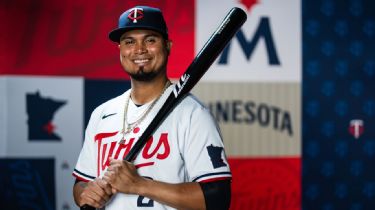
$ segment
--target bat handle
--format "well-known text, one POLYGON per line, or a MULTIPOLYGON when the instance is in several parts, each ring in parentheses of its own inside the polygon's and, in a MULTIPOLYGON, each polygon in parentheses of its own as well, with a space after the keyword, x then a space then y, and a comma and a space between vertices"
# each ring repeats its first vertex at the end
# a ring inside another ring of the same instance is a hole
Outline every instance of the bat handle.
POLYGON ((81 205, 80 210, 94 210, 97 209, 86 204, 82 206, 81 205))

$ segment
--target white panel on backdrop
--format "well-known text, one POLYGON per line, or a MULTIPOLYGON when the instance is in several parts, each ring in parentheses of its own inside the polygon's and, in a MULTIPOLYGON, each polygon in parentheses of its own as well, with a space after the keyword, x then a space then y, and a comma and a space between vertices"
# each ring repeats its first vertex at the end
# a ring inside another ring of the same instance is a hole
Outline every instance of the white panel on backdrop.
POLYGON ((222 132, 227 154, 231 157, 299 157, 301 154, 301 114, 300 85, 293 83, 251 83, 229 82, 203 82, 194 88, 194 93, 210 108, 211 112, 218 122, 222 132))
POLYGON ((225 16, 228 11, 233 7, 239 7, 245 10, 248 16, 247 21, 228 45, 226 50, 221 54, 206 74, 203 79, 207 81, 240 81, 301 82, 301 10, 300 0, 260 0, 256 1, 226 0, 221 1, 211 0, 197 0, 196 27, 197 27, 196 40, 196 52, 198 52, 218 26, 225 16))
POLYGON ((6 104, 7 100, 5 100, 6 98, 6 81, 5 77, 0 77, 0 157, 4 157, 6 153, 6 143, 5 139, 6 135, 6 118, 7 120, 6 111, 6 104))
POLYGON ((5 152, 2 156, 13 158, 29 158, 46 157, 55 158, 56 201, 57 209, 62 209, 68 205, 72 208, 75 206, 72 195, 73 180, 71 174, 82 145, 83 131, 83 87, 84 83, 82 78, 63 77, 38 77, 34 76, 22 77, 12 77, 2 77, 0 81, 0 86, 5 86, 0 93, 3 105, 0 106, 7 117, 4 124, 6 133, 0 136, 0 142, 6 142, 5 152), (37 127, 42 124, 40 132, 37 127), (46 137, 45 130, 48 134, 46 137))

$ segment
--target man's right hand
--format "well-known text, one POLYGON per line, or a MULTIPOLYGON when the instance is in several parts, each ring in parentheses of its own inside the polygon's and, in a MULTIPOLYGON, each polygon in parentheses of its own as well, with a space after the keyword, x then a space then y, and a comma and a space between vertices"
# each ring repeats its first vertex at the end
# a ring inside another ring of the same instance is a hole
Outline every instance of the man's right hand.
POLYGON ((112 195, 112 189, 108 183, 102 179, 98 178, 97 177, 94 181, 86 182, 81 181, 75 184, 74 187, 74 197, 77 204, 80 207, 86 204, 96 208, 102 208, 110 199, 112 195))

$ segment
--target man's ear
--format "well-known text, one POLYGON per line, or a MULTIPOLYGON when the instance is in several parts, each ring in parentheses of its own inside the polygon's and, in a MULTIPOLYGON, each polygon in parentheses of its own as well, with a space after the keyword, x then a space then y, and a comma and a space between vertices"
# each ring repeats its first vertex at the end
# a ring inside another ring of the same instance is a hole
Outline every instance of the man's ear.
POLYGON ((171 48, 173 43, 172 42, 171 40, 167 40, 166 43, 166 48, 169 56, 171 48))

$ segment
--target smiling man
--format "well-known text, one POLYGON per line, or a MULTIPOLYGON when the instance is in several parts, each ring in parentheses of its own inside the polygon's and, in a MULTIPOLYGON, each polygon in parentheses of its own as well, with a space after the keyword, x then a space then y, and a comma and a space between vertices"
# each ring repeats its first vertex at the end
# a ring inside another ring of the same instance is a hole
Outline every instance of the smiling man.
POLYGON ((78 206, 86 204, 96 208, 103 208, 107 210, 124 209, 140 209, 145 206, 149 209, 228 209, 230 204, 230 189, 231 175, 218 126, 209 112, 198 99, 191 95, 186 96, 158 128, 132 164, 123 159, 157 113, 173 89, 173 85, 167 77, 167 63, 172 44, 168 37, 167 27, 160 9, 144 6, 137 6, 126 11, 120 16, 118 28, 109 33, 109 39, 118 44, 119 48, 121 65, 131 79, 131 88, 123 94, 104 103, 95 109, 91 116, 85 135, 85 141, 73 173, 76 179, 73 191, 75 200, 78 206))

